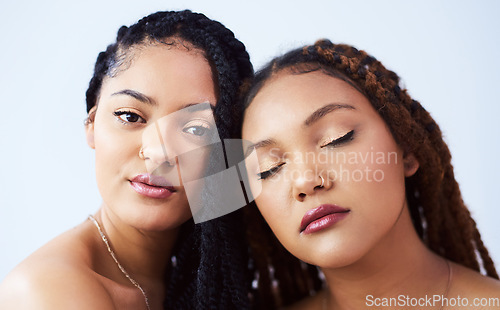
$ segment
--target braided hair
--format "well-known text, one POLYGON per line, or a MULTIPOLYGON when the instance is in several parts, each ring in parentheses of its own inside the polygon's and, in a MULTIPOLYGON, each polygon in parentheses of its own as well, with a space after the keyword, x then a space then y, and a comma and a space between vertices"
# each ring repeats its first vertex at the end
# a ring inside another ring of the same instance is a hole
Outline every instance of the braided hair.
MULTIPOLYGON (((450 152, 442 136, 441 130, 429 113, 400 86, 400 79, 397 74, 387 69, 377 60, 365 52, 344 44, 334 44, 328 40, 319 40, 315 44, 293 50, 273 60, 257 73, 246 96, 245 107, 249 105, 258 92, 271 77, 285 68, 296 74, 318 71, 341 79, 352 85, 368 98, 374 108, 388 125, 395 140, 405 152, 414 154, 420 165, 418 171, 411 177, 406 179, 406 195, 413 224, 418 235, 428 248, 445 258, 494 278, 498 279, 498 275, 474 221, 462 198, 459 187, 454 175, 450 152)), ((246 209, 247 220, 252 226, 247 233, 253 253, 253 270, 258 276, 258 284, 253 293, 258 301, 265 305, 280 306, 290 304, 321 289, 322 282, 317 268, 304 263, 287 252, 274 236, 255 206, 246 209)))
MULTIPOLYGON (((185 47, 191 46, 202 51, 212 67, 214 82, 217 86, 218 100, 214 110, 214 115, 221 140, 235 136, 240 108, 237 107, 240 86, 253 76, 253 69, 244 45, 236 39, 233 33, 219 22, 209 19, 205 15, 187 10, 158 12, 145 17, 130 27, 123 26, 119 29, 115 43, 110 45, 98 55, 93 75, 86 93, 87 114, 98 104, 99 96, 104 79, 114 77, 130 65, 136 48, 157 44, 173 45, 187 43, 185 47)), ((196 225, 191 220, 182 226, 180 235, 173 252, 170 272, 166 275, 167 295, 164 305, 169 309, 245 309, 249 307, 247 277, 247 248, 241 223, 243 218, 241 212, 234 212, 223 217, 196 225)))

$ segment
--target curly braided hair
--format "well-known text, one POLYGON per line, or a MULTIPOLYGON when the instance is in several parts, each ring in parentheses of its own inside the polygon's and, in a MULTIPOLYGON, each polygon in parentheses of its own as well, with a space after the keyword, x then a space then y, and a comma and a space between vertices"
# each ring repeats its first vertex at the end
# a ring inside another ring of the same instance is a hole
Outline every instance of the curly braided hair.
MULTIPOLYGON (((123 26, 119 29, 115 43, 110 45, 98 55, 93 75, 86 93, 87 113, 94 107, 98 106, 99 96, 104 79, 112 78, 128 67, 133 59, 135 49, 156 44, 176 45, 181 44, 188 49, 193 47, 202 51, 211 65, 215 84, 217 85, 218 99, 214 112, 220 139, 235 137, 239 122, 239 88, 245 81, 253 76, 253 68, 244 45, 236 39, 233 33, 219 22, 209 19, 204 15, 186 10, 158 12, 145 17, 130 27, 123 26)), ((173 309, 249 309, 247 270, 248 253, 242 223, 243 219, 241 211, 232 213, 220 218, 196 225, 191 221, 183 225, 179 239, 174 249, 170 271, 166 276, 167 286, 167 296, 164 308, 173 309)))
MULTIPOLYGON (((459 187, 454 175, 450 152, 442 136, 441 130, 429 113, 400 86, 400 79, 397 74, 387 69, 377 60, 365 52, 344 44, 334 44, 328 40, 319 40, 313 45, 295 49, 275 59, 258 72, 246 96, 245 107, 249 105, 258 92, 273 75, 285 69, 290 69, 293 75, 320 70, 324 73, 344 80, 352 85, 367 97, 389 127, 395 140, 405 152, 414 154, 420 164, 417 173, 406 180, 406 194, 413 223, 418 235, 431 250, 448 259, 497 279, 498 275, 478 230, 476 225, 462 199, 459 187)), ((287 252, 274 236, 255 206, 251 206, 245 210, 249 222, 252 226, 247 233, 255 261, 252 270, 259 275, 259 286, 254 291, 257 301, 276 306, 286 305, 298 300, 321 288, 320 273, 312 266, 307 266, 287 252)))

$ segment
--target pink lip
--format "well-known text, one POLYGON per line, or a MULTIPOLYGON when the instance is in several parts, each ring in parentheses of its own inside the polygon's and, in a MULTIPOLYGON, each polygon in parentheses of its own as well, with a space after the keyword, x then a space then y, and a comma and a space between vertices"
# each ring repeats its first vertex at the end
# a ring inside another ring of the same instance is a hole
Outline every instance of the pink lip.
POLYGON ((176 191, 172 184, 162 177, 160 176, 153 176, 149 174, 140 174, 133 178, 130 182, 131 186, 136 192, 140 194, 151 198, 162 199, 169 197, 171 195, 176 191))
POLYGON ((310 210, 303 216, 300 227, 300 232, 306 234, 313 233, 322 230, 331 226, 344 218, 349 214, 350 210, 340 207, 336 205, 328 204, 324 204, 310 210))

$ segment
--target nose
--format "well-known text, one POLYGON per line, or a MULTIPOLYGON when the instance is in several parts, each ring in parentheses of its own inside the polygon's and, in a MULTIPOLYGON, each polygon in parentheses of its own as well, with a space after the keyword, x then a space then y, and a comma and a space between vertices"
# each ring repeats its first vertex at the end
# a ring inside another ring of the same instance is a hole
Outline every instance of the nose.
POLYGON ((152 175, 160 176, 166 179, 174 186, 181 186, 180 172, 177 164, 176 157, 177 156, 174 152, 171 143, 167 143, 166 138, 162 135, 160 130, 153 123, 144 130, 142 137, 142 145, 138 156, 144 161, 147 172, 152 175))
POLYGON ((153 169, 161 165, 167 164, 171 166, 175 165, 175 155, 168 144, 164 136, 162 136, 161 131, 156 123, 146 128, 142 136, 142 146, 139 155, 143 160, 145 160, 149 170, 153 169))
POLYGON ((173 166, 175 165, 175 158, 169 158, 168 153, 163 145, 159 144, 154 146, 149 145, 141 148, 139 153, 139 157, 147 162, 152 167, 156 167, 160 165, 164 165, 173 166))
POLYGON ((328 177, 328 175, 316 167, 312 170, 311 167, 306 167, 303 169, 294 169, 296 175, 292 176, 293 196, 296 200, 302 202, 308 197, 313 195, 317 192, 321 190, 326 190, 332 187, 333 183, 328 177))

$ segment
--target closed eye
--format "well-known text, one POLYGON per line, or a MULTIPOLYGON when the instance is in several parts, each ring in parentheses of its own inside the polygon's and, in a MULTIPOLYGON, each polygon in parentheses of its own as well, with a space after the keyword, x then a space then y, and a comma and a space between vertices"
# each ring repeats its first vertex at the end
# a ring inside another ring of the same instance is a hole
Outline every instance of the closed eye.
POLYGON ((328 147, 336 147, 346 143, 352 140, 353 140, 354 130, 352 130, 350 131, 344 135, 327 143, 326 144, 321 146, 321 148, 328 147))
POLYGON ((268 170, 261 172, 257 174, 258 178, 258 180, 264 180, 275 175, 277 173, 278 173, 281 168, 285 163, 282 163, 268 170))

